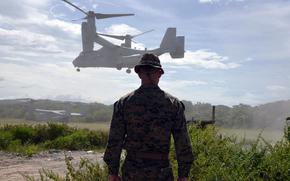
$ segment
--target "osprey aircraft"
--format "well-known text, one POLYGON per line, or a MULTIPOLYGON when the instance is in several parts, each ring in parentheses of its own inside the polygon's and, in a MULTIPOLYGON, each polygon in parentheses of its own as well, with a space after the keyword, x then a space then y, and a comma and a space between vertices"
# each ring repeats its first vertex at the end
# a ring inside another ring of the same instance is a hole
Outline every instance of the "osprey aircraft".
MULTIPOLYGON (((184 36, 176 36, 176 28, 168 28, 160 44, 159 48, 148 50, 146 48, 143 50, 139 50, 131 48, 131 44, 132 38, 141 35, 128 35, 122 36, 102 34, 96 31, 95 19, 100 19, 116 17, 125 16, 131 16, 135 14, 106 14, 96 13, 92 11, 87 12, 83 10, 77 6, 66 0, 61 0, 72 6, 86 15, 85 20, 81 25, 82 43, 82 52, 73 60, 73 64, 79 72, 81 68, 93 67, 114 68, 120 70, 123 68, 127 68, 126 72, 130 73, 132 68, 138 63, 144 53, 152 53, 159 56, 165 53, 169 53, 172 58, 184 58, 184 36), (116 45, 101 36, 105 36, 118 39, 125 40, 125 42, 119 46, 120 45, 116 45), (94 50, 94 42, 102 46, 99 50, 94 50)), ((145 32, 140 34, 147 33, 145 32)))

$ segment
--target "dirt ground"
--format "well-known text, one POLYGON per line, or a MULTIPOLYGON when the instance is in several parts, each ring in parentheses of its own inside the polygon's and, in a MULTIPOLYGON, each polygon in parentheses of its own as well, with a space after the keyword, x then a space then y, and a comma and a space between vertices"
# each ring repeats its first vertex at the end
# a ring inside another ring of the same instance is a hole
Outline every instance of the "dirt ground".
POLYGON ((61 175, 65 175, 66 168, 65 161, 65 154, 70 157, 73 165, 77 165, 81 158, 88 158, 89 160, 94 162, 97 161, 101 164, 103 164, 102 158, 103 154, 101 153, 94 153, 91 151, 85 152, 87 151, 64 151, 50 150, 52 151, 43 152, 36 154, 29 158, 20 156, 16 154, 7 153, 3 152, 0 152, 0 181, 25 181, 25 179, 20 173, 27 175, 32 176, 37 179, 39 178, 39 169, 45 168, 53 171, 61 175))

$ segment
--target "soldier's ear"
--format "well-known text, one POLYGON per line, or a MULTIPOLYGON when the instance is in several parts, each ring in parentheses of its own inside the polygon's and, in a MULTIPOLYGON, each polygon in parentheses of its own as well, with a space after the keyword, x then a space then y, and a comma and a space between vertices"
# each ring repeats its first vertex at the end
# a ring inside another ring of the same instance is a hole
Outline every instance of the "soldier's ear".
POLYGON ((159 69, 158 72, 158 78, 159 78, 163 75, 162 70, 159 69))
POLYGON ((142 76, 140 71, 137 73, 139 78, 142 79, 142 76))

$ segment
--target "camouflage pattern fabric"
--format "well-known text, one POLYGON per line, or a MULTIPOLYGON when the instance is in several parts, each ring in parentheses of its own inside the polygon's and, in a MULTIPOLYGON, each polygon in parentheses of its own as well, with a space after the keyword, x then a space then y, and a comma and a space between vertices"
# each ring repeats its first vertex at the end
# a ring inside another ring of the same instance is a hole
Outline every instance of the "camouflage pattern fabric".
POLYGON ((125 181, 173 181, 174 179, 172 170, 168 160, 166 161, 161 161, 149 159, 141 159, 137 158, 133 159, 127 157, 122 167, 122 180, 125 181))
MULTIPOLYGON (((150 155, 152 155, 151 160, 155 160, 155 164, 164 162, 168 162, 168 158, 171 134, 173 135, 175 145, 178 164, 178 173, 179 177, 187 177, 189 173, 190 167, 193 161, 193 156, 190 142, 187 131, 186 122, 184 114, 184 105, 176 98, 163 91, 157 86, 152 86, 148 87, 142 86, 140 88, 122 98, 114 104, 114 111, 110 129, 108 144, 104 156, 104 160, 107 164, 109 168, 109 173, 114 175, 118 174, 121 151, 123 147, 128 153, 127 157, 131 157, 129 162, 126 158, 126 164, 123 171, 129 177, 132 170, 130 165, 134 165, 137 174, 142 174, 142 168, 147 168, 147 171, 143 171, 145 180, 149 176, 148 172, 152 168, 152 173, 156 171, 159 172, 164 165, 153 167, 143 165, 150 160, 150 155), (141 158, 142 162, 138 162, 137 167, 135 162, 141 158), (132 157, 130 153, 138 153, 132 157)), ((124 180, 135 180, 132 178, 124 180)))

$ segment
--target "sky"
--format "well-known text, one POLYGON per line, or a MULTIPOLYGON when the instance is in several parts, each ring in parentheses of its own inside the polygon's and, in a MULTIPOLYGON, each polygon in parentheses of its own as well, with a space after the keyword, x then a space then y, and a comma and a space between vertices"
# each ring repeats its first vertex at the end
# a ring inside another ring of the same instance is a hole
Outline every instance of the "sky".
MULTIPOLYGON (((274 101, 290 99, 290 0, 169 0, 165 1, 157 0, 149 0, 145 1, 137 0, 70 0, 86 11, 92 10, 101 13, 134 13, 136 16, 114 18, 96 21, 97 31, 102 33, 119 34, 137 34, 151 29, 155 31, 136 38, 133 46, 142 49, 146 48, 150 49, 159 47, 160 43, 165 32, 168 27, 176 27, 178 36, 185 36, 185 56, 181 59, 172 59, 169 54, 164 54, 159 57, 165 72, 160 81, 160 87, 166 91, 182 100, 232 106, 240 103, 255 106, 274 101)), ((127 74, 125 69, 119 70, 108 68, 84 68, 78 73, 72 64, 72 60, 78 56, 82 49, 81 42, 81 20, 73 21, 84 17, 82 13, 59 0, 12 0, 8 1, 0 1, 0 99, 28 98, 41 99, 50 99, 68 101, 95 102, 107 104, 112 104, 122 96, 140 87, 140 80, 134 72, 127 74)), ((108 39, 117 45, 120 41, 108 39)), ((95 49, 101 48, 96 43, 95 49)))

